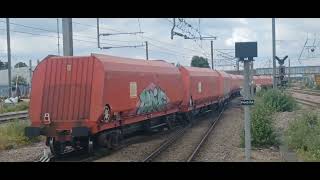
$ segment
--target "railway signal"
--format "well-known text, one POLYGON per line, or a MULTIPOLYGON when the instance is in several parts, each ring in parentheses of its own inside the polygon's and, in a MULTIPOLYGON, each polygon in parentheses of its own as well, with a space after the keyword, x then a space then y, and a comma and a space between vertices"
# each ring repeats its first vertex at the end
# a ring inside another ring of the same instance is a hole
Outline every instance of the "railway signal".
POLYGON ((289 57, 287 56, 283 57, 285 58, 280 59, 280 58, 276 56, 275 58, 278 60, 279 66, 279 80, 280 80, 279 84, 282 88, 287 82, 287 79, 286 81, 285 77, 286 72, 285 74, 285 68, 284 64, 285 60, 289 57))
POLYGON ((244 90, 244 98, 241 103, 244 107, 245 125, 245 152, 246 160, 250 162, 251 154, 251 141, 250 122, 250 110, 249 105, 253 105, 254 101, 252 100, 252 96, 250 96, 250 73, 251 75, 250 67, 251 61, 253 64, 253 57, 257 57, 257 42, 236 42, 235 45, 235 57, 240 59, 239 60, 239 61, 244 63, 244 86, 243 84, 244 90))

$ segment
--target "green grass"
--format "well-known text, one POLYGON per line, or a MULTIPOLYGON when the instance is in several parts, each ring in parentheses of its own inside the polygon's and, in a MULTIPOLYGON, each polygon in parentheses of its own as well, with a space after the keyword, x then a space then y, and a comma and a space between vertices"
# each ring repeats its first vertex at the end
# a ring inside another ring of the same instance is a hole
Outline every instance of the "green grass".
MULTIPOLYGON (((279 145, 279 140, 274 125, 273 115, 275 112, 279 112, 292 111, 297 108, 297 104, 293 97, 278 90, 262 90, 256 94, 255 99, 255 105, 251 109, 251 132, 252 140, 251 142, 253 147, 266 147, 275 146, 279 145)), ((244 147, 244 130, 241 135, 241 146, 244 147)))
MULTIPOLYGON (((254 108, 251 109, 251 137, 252 141, 251 142, 252 146, 257 148, 274 146, 279 144, 279 140, 277 139, 277 135, 275 129, 273 125, 273 118, 272 120, 273 109, 272 109, 267 106, 266 107, 261 99, 262 98, 256 98, 254 108)), ((244 147, 244 129, 241 135, 241 146, 244 147)))
POLYGON ((29 103, 27 102, 20 102, 17 104, 5 104, 0 107, 0 115, 1 113, 14 112, 19 111, 28 110, 29 106, 29 103))
POLYGON ((16 120, 11 122, 5 123, 0 125, 0 150, 11 149, 16 148, 30 144, 37 142, 41 141, 40 137, 34 138, 29 139, 28 137, 24 136, 24 128, 28 126, 29 126, 29 121, 16 120))
POLYGON ((285 133, 285 138, 287 145, 288 143, 289 148, 296 150, 300 158, 301 158, 306 161, 319 161, 320 159, 320 115, 314 112, 305 112, 290 123, 288 128, 286 132, 285 133))
POLYGON ((264 104, 266 106, 271 110, 277 112, 282 112, 289 111, 289 112, 294 110, 298 107, 297 104, 297 103, 294 98, 290 95, 284 92, 282 92, 279 90, 275 90, 271 89, 271 90, 266 91, 261 95, 259 96, 261 97, 264 104))

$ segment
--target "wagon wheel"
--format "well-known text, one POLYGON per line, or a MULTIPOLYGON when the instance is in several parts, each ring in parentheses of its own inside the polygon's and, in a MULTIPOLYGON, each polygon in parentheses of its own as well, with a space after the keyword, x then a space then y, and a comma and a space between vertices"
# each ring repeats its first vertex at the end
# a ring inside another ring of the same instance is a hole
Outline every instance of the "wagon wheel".
POLYGON ((88 141, 88 148, 87 146, 88 150, 88 154, 92 155, 93 153, 93 141, 89 136, 88 141))
POLYGON ((167 118, 166 121, 168 129, 172 129, 173 126, 171 121, 169 121, 171 120, 167 118))
POLYGON ((185 118, 188 124, 190 124, 190 122, 192 126, 193 122, 193 115, 192 111, 188 111, 190 112, 185 113, 185 118))
POLYGON ((119 136, 121 136, 119 132, 118 131, 114 133, 113 132, 114 136, 113 134, 110 139, 111 139, 112 143, 111 141, 111 148, 115 148, 118 147, 121 140, 121 137, 119 136))
POLYGON ((49 137, 49 140, 48 141, 50 150, 53 155, 58 157, 59 156, 63 153, 64 150, 62 145, 58 142, 57 143, 53 137, 49 137))

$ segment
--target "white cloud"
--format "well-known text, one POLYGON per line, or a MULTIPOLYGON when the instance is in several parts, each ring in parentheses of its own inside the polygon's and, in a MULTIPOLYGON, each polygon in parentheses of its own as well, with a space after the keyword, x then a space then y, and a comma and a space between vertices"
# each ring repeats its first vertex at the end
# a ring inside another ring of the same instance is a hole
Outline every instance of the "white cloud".
POLYGON ((232 33, 232 37, 229 38, 225 40, 225 43, 227 46, 234 47, 235 42, 253 41, 256 41, 256 33, 251 30, 252 29, 246 28, 234 28, 232 33))
POLYGON ((248 24, 248 22, 246 18, 241 18, 239 19, 240 23, 244 24, 248 24))

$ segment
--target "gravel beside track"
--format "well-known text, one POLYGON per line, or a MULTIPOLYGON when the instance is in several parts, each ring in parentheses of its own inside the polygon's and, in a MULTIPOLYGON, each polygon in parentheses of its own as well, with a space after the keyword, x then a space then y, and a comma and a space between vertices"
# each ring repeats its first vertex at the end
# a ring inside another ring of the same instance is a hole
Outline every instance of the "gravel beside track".
POLYGON ((211 113, 206 116, 206 118, 200 118, 199 121, 194 124, 194 126, 187 130, 182 136, 163 152, 152 161, 156 162, 185 162, 191 154, 198 144, 202 137, 210 126, 210 124, 216 115, 216 113, 211 113))
MULTIPOLYGON (((155 134, 143 141, 136 143, 131 144, 126 147, 115 152, 109 155, 99 159, 94 162, 136 162, 141 161, 145 158, 147 154, 149 154, 163 142, 171 135, 175 132, 173 131, 169 132, 160 132, 159 134, 155 134)), ((144 139, 146 138, 142 137, 140 137, 144 139)))
MULTIPOLYGON (((240 98, 231 101, 231 107, 226 109, 222 116, 220 121, 218 122, 216 126, 199 152, 199 153, 195 159, 195 161, 215 162, 230 161, 236 161, 238 162, 245 161, 244 148, 240 148, 240 135, 243 128, 244 121, 243 116, 243 112, 242 108, 238 106, 240 98)), ((275 148, 271 148, 269 149, 256 149, 252 150, 252 161, 282 161, 279 150, 275 148)))
POLYGON ((46 147, 44 142, 41 142, 26 146, 21 148, 8 150, 0 151, 0 162, 24 162, 29 161, 31 162, 35 160, 41 155, 43 154, 43 151, 45 147, 46 147))

